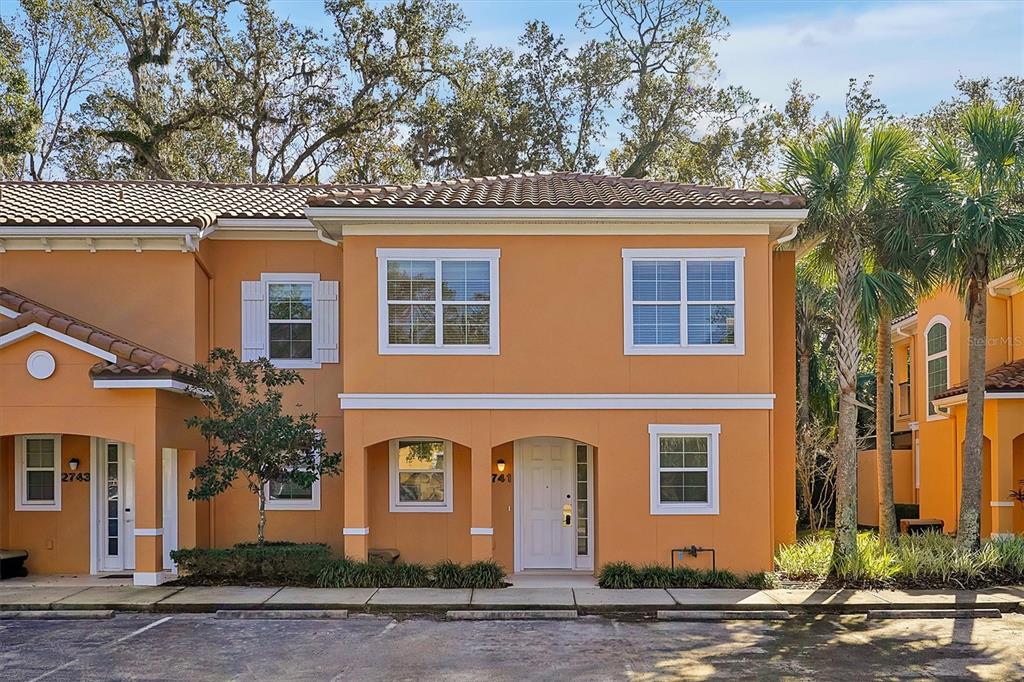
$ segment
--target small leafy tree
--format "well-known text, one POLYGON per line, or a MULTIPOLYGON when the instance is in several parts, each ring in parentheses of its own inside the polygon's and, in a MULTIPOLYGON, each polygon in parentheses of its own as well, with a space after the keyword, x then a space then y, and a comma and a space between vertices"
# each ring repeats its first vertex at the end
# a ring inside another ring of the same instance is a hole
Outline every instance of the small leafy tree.
POLYGON ((209 410, 208 416, 195 416, 187 420, 188 427, 198 429, 209 442, 208 458, 192 470, 189 477, 196 482, 187 497, 193 500, 208 500, 227 490, 239 475, 245 478, 249 489, 259 497, 258 544, 262 546, 265 540, 267 484, 272 481, 285 481, 301 486, 309 486, 322 476, 338 474, 341 468, 341 452, 327 452, 325 436, 316 427, 317 414, 313 413, 285 414, 283 410, 283 388, 304 382, 297 372, 276 367, 266 358, 242 362, 232 349, 217 348, 210 352, 208 363, 197 365, 195 373, 195 386, 188 391, 209 410))

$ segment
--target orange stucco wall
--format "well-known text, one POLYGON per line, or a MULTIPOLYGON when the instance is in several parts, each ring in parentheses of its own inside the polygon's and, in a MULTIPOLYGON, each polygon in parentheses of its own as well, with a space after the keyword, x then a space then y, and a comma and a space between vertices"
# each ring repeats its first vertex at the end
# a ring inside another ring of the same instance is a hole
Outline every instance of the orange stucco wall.
MULTIPOLYGON (((956 531, 960 502, 960 486, 966 409, 964 404, 951 406, 948 416, 927 415, 925 347, 924 334, 930 321, 940 314, 950 319, 950 387, 966 381, 969 326, 964 317, 963 305, 953 291, 943 288, 919 302, 917 326, 911 339, 894 343, 894 352, 899 353, 905 343, 914 347, 912 380, 914 403, 913 420, 919 423, 918 439, 921 455, 921 481, 920 500, 922 517, 943 519, 947 531, 956 531)), ((985 450, 983 472, 982 530, 984 535, 1002 532, 1022 532, 1019 504, 1009 505, 1008 491, 1016 487, 1015 440, 1024 430, 1024 401, 1012 399, 988 399, 985 404, 985 450)), ((986 366, 989 370, 1024 356, 1024 293, 1018 293, 1009 298, 990 296, 988 302, 989 319, 986 366)), ((903 425, 897 420, 897 431, 903 425)))
POLYGON ((772 414, 773 445, 771 466, 773 505, 773 541, 774 545, 794 543, 796 539, 796 400, 796 316, 794 303, 796 291, 795 252, 775 252, 773 259, 773 384, 775 407, 772 414))
MULTIPOLYGON (((859 451, 857 484, 858 488, 858 525, 877 527, 879 522, 879 498, 877 469, 878 461, 876 450, 859 451)), ((893 486, 894 504, 911 504, 915 502, 913 459, 913 450, 893 450, 893 486)))

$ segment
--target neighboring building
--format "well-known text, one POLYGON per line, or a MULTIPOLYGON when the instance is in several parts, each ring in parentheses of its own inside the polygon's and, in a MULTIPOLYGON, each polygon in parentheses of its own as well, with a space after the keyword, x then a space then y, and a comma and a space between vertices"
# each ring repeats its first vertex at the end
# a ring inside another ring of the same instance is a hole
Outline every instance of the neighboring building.
POLYGON ((189 473, 207 446, 183 421, 201 407, 184 393, 191 366, 218 345, 298 369, 306 381, 287 396, 300 410, 316 412, 330 447, 344 451, 344 473, 307 488, 271 486, 268 538, 323 542, 358 559, 374 548, 396 548, 410 561, 498 559, 509 571, 544 569, 591 571, 609 561, 669 562, 671 549, 693 545, 716 549, 718 566, 741 571, 770 569, 775 545, 795 539, 794 253, 776 248, 793 237, 806 212, 800 199, 784 195, 604 176, 551 173, 396 186, 258 186, 155 182, 0 183, 0 546, 29 549, 29 569, 41 573, 135 571, 136 583, 158 584, 172 566, 166 551, 177 546, 228 546, 254 538, 257 500, 242 484, 208 503, 188 502, 189 473))
MULTIPOLYGON (((919 502, 921 518, 943 519, 946 532, 955 532, 958 523, 966 401, 969 330, 963 303, 952 290, 944 289, 920 301, 917 312, 893 323, 894 402, 893 444, 897 502, 919 502)), ((1010 491, 1024 488, 1024 294, 1017 273, 993 281, 989 288, 981 525, 983 537, 1024 532, 1024 507, 1010 498, 1010 491)), ((877 517, 877 480, 874 476, 874 451, 861 454, 862 475, 860 501, 862 522, 877 517)))

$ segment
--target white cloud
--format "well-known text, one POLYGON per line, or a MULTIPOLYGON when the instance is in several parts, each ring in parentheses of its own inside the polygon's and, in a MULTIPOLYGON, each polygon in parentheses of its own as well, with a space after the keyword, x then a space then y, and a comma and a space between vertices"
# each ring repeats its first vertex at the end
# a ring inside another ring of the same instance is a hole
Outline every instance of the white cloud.
POLYGON ((820 94, 822 110, 841 111, 848 78, 875 74, 875 92, 895 113, 918 113, 951 94, 956 76, 998 76, 1024 73, 1024 4, 1013 2, 911 2, 894 5, 866 7, 846 4, 824 16, 817 4, 815 14, 795 14, 767 20, 763 14, 747 23, 734 23, 730 38, 718 47, 723 82, 744 85, 765 101, 780 105, 785 101, 785 84, 794 77, 802 80, 806 90, 820 94))

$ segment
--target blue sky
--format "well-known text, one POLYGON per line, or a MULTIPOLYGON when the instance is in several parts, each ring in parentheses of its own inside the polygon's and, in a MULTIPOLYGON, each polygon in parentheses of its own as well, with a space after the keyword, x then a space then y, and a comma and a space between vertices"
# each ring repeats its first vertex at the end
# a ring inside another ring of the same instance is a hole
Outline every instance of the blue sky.
MULTIPOLYGON (((1024 1, 871 2, 743 0, 721 0, 717 5, 731 19, 730 38, 718 47, 723 83, 743 85, 764 101, 779 105, 785 101, 785 84, 794 77, 804 80, 805 89, 820 95, 819 112, 841 111, 848 78, 875 74, 875 92, 895 114, 923 112, 953 92, 953 84, 959 74, 970 76, 1024 74, 1024 1)), ((462 0, 461 4, 471 24, 467 34, 479 42, 513 46, 526 20, 543 19, 557 32, 565 34, 570 45, 578 42, 575 24, 578 8, 577 0, 462 0)), ((322 0, 277 0, 274 8, 300 24, 317 25, 324 21, 322 0)))

